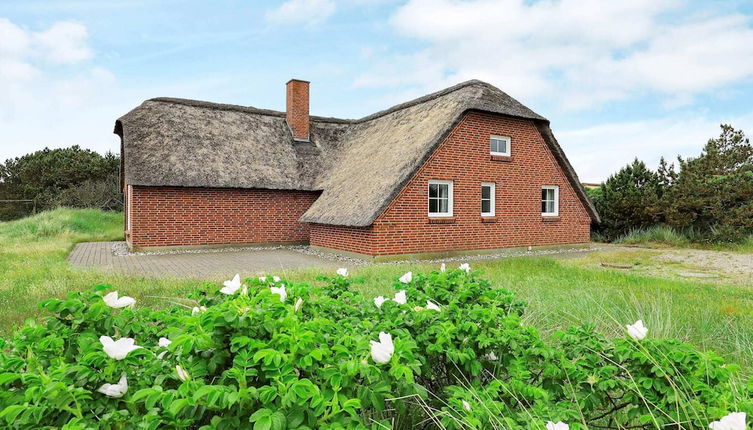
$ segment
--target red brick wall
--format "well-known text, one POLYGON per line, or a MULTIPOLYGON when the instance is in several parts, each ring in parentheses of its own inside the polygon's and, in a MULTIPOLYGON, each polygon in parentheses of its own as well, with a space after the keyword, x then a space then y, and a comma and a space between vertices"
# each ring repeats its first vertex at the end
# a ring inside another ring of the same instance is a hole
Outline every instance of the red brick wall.
POLYGON ((589 241, 590 219, 585 209, 532 121, 472 112, 467 114, 370 228, 358 229, 315 224, 311 228, 311 244, 354 252, 377 255, 432 252, 583 243, 589 241), (427 196, 428 180, 452 180, 454 184, 454 217, 449 224, 432 224, 427 214, 427 196), (482 222, 480 211, 481 182, 496 182, 496 219, 491 222, 482 222), (559 217, 554 219, 541 216, 541 185, 559 185, 559 217), (489 151, 489 138, 492 134, 511 136, 511 161, 492 161, 489 151))
POLYGON ((286 84, 286 119, 294 138, 308 140, 309 138, 310 119, 309 112, 309 82, 292 79, 286 84))
POLYGON ((318 224, 312 224, 310 232, 310 244, 315 245, 352 252, 369 255, 375 255, 374 246, 377 236, 374 226, 359 228, 318 224))
POLYGON ((203 245, 278 242, 306 242, 309 237, 309 224, 297 222, 299 218, 319 196, 319 192, 251 189, 225 189, 134 186, 130 211, 132 216, 130 237, 132 246, 139 247, 183 245, 203 245))

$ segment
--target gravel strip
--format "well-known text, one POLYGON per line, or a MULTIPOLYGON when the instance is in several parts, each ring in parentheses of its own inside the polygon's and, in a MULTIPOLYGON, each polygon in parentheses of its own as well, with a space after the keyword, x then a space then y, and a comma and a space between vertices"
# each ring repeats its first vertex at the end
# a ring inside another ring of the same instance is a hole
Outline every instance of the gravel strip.
POLYGON ((286 246, 282 245, 265 247, 234 247, 207 249, 180 250, 145 252, 130 252, 125 242, 117 242, 112 245, 112 251, 114 256, 172 255, 183 254, 222 253, 257 251, 265 251, 285 249, 328 260, 342 262, 354 266, 379 265, 394 265, 414 263, 418 262, 425 263, 457 262, 486 260, 525 256, 541 256, 600 251, 601 247, 584 248, 580 247, 543 250, 538 250, 511 252, 502 252, 491 254, 482 254, 419 260, 400 260, 375 263, 367 260, 316 250, 306 246, 286 246))

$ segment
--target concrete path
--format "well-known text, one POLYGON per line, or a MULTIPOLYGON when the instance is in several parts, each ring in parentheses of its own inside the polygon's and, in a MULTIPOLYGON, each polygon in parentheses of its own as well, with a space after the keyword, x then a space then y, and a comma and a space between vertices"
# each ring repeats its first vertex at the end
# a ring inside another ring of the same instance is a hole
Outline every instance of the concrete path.
POLYGON ((234 250, 223 252, 192 253, 118 256, 113 251, 113 246, 119 242, 87 242, 78 244, 68 257, 68 262, 74 266, 91 268, 131 275, 165 278, 191 278, 211 280, 227 277, 229 273, 241 272, 242 276, 251 276, 259 274, 268 274, 288 269, 315 268, 335 268, 348 265, 287 249, 234 250))

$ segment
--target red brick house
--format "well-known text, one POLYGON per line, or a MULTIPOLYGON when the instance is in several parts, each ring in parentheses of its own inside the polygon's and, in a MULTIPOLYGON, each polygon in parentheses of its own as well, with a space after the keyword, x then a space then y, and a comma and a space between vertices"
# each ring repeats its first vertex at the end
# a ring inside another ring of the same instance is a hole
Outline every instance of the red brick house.
POLYGON ((476 250, 584 243, 589 240, 590 223, 599 217, 550 129, 548 121, 495 87, 480 81, 469 81, 357 120, 309 116, 309 82, 292 80, 287 83, 287 112, 162 97, 149 100, 116 121, 115 131, 121 138, 122 185, 126 196, 125 234, 132 248, 242 244, 307 244, 371 256, 476 250))

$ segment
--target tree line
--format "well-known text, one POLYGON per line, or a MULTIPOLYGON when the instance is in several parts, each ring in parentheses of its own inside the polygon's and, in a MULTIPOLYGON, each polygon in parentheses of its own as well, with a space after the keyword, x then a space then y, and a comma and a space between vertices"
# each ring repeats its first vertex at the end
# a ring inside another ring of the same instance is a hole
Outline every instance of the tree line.
POLYGON ((656 171, 648 168, 644 162, 636 159, 606 180, 599 188, 589 190, 590 195, 603 221, 593 229, 606 240, 614 240, 635 230, 661 225, 669 226, 686 233, 692 238, 705 242, 737 242, 753 234, 753 148, 745 134, 729 125, 721 125, 721 135, 709 140, 698 157, 684 159, 678 156, 676 165, 662 158, 656 171))
POLYGON ((81 208, 95 208, 103 210, 122 210, 123 201, 119 183, 120 157, 110 152, 103 155, 93 151, 75 146, 67 148, 55 149, 46 148, 20 157, 9 159, 0 165, 0 221, 24 217, 36 212, 62 206, 81 208))

